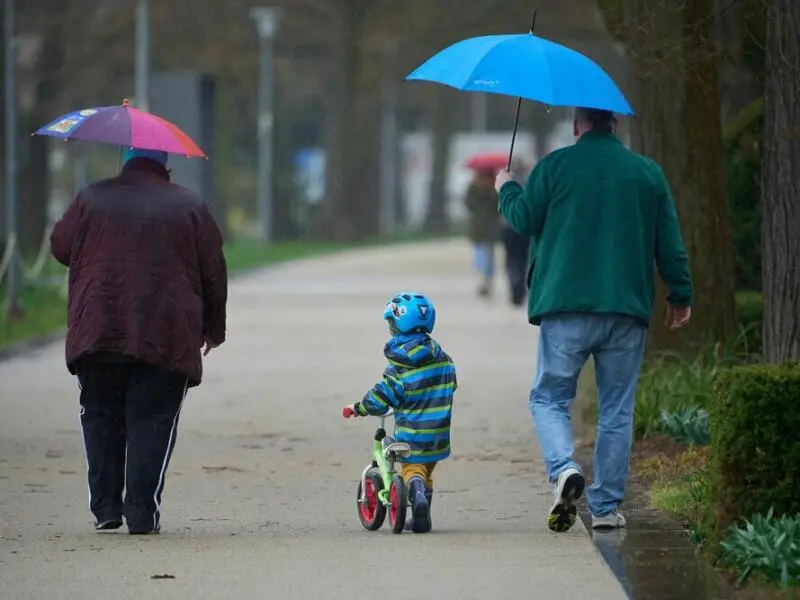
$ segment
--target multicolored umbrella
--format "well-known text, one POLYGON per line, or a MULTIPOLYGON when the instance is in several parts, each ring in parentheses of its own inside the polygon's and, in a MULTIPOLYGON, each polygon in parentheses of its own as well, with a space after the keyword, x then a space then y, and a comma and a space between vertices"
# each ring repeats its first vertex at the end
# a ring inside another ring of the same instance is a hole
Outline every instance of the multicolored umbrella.
POLYGON ((68 140, 76 140, 165 152, 186 157, 207 157, 194 141, 174 124, 153 114, 129 106, 128 100, 124 100, 122 105, 91 108, 70 112, 39 129, 32 135, 43 135, 68 140))

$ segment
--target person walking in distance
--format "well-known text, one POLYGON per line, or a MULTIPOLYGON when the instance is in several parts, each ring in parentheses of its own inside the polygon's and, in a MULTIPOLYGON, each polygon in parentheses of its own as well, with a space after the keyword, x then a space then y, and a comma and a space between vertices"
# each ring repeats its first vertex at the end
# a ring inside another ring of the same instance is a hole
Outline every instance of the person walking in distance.
POLYGON ((577 107, 574 118, 575 144, 552 152, 537 164, 523 188, 507 170, 499 173, 495 181, 501 214, 516 231, 529 237, 536 252, 528 304, 528 322, 539 326, 538 369, 529 401, 549 477, 555 488, 555 498, 547 522, 552 531, 567 531, 576 520, 576 502, 584 491, 585 479, 575 459, 569 411, 575 397, 579 373, 591 354, 595 361, 599 411, 594 458, 594 481, 586 493, 594 529, 625 527, 626 521, 619 509, 624 497, 628 478, 636 386, 645 348, 646 331, 652 318, 654 291, 654 262, 669 291, 667 320, 672 328, 682 327, 690 320, 693 291, 687 254, 681 235, 673 197, 663 171, 654 161, 628 150, 615 135, 616 117, 611 112, 577 107))
POLYGON ((492 169, 484 169, 476 171, 468 187, 464 202, 469 213, 468 236, 473 245, 475 266, 480 276, 478 291, 479 297, 487 297, 491 296, 495 270, 495 247, 497 240, 500 221, 497 212, 497 195, 492 183, 496 172, 492 169))
POLYGON ((80 389, 80 414, 87 457, 90 506, 98 530, 120 529, 124 517, 130 534, 152 534, 160 532, 160 506, 165 477, 176 441, 179 418, 187 389, 201 384, 203 345, 206 353, 226 341, 227 270, 220 231, 207 207, 194 193, 170 182, 166 153, 127 148, 120 175, 91 185, 79 192, 51 233, 51 252, 56 259, 69 268, 69 284, 66 353, 67 369, 78 378, 80 389))

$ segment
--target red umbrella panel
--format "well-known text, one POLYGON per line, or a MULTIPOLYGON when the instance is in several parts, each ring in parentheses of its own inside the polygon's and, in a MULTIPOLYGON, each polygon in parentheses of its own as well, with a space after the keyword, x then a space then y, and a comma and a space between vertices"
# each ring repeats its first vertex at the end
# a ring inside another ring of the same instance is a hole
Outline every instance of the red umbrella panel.
POLYGON ((508 154, 503 152, 485 152, 473 156, 463 163, 465 167, 475 171, 498 171, 506 168, 508 161, 508 154))

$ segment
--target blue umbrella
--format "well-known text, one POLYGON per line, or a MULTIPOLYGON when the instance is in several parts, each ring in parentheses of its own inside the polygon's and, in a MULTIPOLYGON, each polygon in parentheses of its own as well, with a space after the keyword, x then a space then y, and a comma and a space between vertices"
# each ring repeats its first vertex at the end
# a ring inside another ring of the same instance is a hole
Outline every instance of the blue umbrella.
POLYGON ((408 75, 405 79, 436 82, 464 91, 476 91, 519 97, 509 160, 509 168, 518 122, 520 105, 523 98, 554 106, 562 106, 594 108, 632 116, 634 111, 615 83, 601 67, 581 53, 533 34, 536 12, 534 11, 530 32, 526 34, 490 35, 466 39, 456 43, 439 52, 408 75))

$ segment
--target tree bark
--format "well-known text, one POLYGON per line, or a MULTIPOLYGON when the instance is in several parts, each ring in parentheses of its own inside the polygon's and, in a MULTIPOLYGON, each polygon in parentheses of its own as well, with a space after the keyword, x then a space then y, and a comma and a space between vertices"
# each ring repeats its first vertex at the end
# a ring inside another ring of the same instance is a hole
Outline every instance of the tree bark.
POLYGON ((340 0, 332 14, 337 34, 333 61, 334 65, 328 83, 330 89, 329 112, 327 116, 327 130, 326 195, 318 223, 314 229, 315 234, 344 241, 350 241, 367 236, 377 231, 377 195, 374 191, 377 171, 367 168, 375 155, 374 144, 376 140, 374 122, 368 115, 366 98, 361 85, 361 45, 365 24, 367 2, 363 0, 340 0))
POLYGON ((713 0, 694 0, 685 7, 666 0, 628 0, 627 7, 629 45, 636 89, 634 100, 638 116, 632 138, 636 149, 657 161, 664 170, 676 200, 682 230, 689 255, 695 289, 695 299, 692 324, 683 330, 671 331, 664 322, 666 289, 658 281, 652 326, 651 349, 676 349, 694 342, 726 342, 733 336, 735 319, 730 219, 724 177, 716 58, 713 52, 713 0))
POLYGON ((797 32, 800 28, 800 4, 795 0, 768 0, 767 5, 766 76, 764 111, 764 141, 762 177, 762 262, 764 301, 763 342, 765 361, 772 363, 800 360, 800 122, 800 45, 797 32))
POLYGON ((432 114, 432 176, 430 182, 428 204, 423 229, 429 233, 443 233, 448 229, 447 216, 447 180, 450 144, 456 118, 455 102, 452 91, 441 88, 433 89, 434 107, 432 114))
MULTIPOLYGON (((40 136, 27 136, 20 153, 23 160, 19 173, 19 237, 21 253, 29 259, 35 258, 40 250, 47 225, 47 211, 49 200, 50 183, 48 154, 49 150, 48 138, 40 136)), ((36 66, 37 83, 34 104, 23 120, 26 130, 32 131, 54 118, 59 110, 63 108, 58 101, 64 55, 62 31, 66 8, 62 5, 60 9, 50 11, 44 18, 41 34, 42 44, 36 66)))
POLYGON ((686 64, 686 110, 684 122, 686 139, 687 175, 691 190, 686 200, 692 203, 696 220, 690 234, 690 251, 694 254, 693 273, 697 324, 694 329, 702 341, 729 342, 733 338, 735 330, 735 293, 730 209, 725 171, 721 115, 721 104, 716 47, 715 14, 714 0, 691 0, 685 5, 683 17, 683 45, 686 64))

